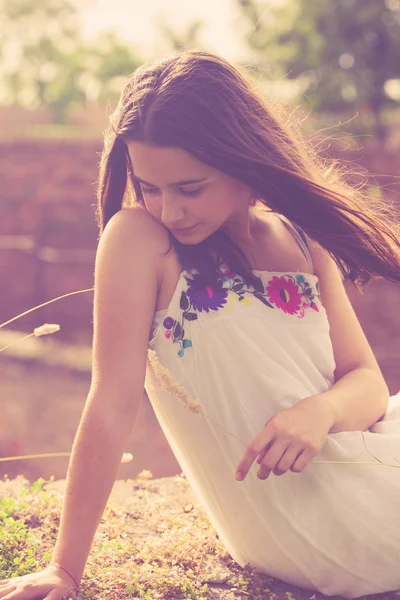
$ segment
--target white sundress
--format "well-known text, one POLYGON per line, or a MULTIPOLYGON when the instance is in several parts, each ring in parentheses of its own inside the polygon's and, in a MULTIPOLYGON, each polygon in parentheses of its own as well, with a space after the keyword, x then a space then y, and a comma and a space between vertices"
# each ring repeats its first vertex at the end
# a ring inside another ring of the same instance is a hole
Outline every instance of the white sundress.
MULTIPOLYGON (((206 288, 197 272, 182 272, 168 308, 155 314, 148 355, 156 355, 158 367, 148 358, 145 388, 161 427, 188 481, 227 551, 240 566, 251 565, 257 572, 264 573, 305 589, 350 598, 400 589, 400 469, 382 465, 308 464, 302 473, 289 472, 260 481, 257 476, 258 465, 253 464, 245 480, 240 482, 235 479, 236 468, 246 448, 273 415, 307 397, 327 390, 333 385, 335 365, 327 315, 320 298, 318 282, 303 231, 283 218, 309 261, 309 273, 253 271, 263 283, 259 290, 247 285, 238 275, 226 269, 217 289, 206 288), (166 368, 171 376, 201 407, 202 414, 193 414, 180 400, 177 394, 160 376, 159 364, 166 368)), ((397 465, 395 458, 400 461, 400 392, 391 397, 385 418, 363 433, 368 450, 382 461, 397 465)), ((365 449, 361 432, 332 432, 315 460, 376 462, 365 449)))

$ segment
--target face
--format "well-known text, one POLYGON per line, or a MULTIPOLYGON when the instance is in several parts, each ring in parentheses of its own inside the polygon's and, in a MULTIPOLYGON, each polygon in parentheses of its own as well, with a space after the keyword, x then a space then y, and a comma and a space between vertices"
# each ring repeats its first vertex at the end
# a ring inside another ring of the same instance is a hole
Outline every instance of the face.
POLYGON ((140 142, 129 142, 128 147, 134 178, 140 185, 145 205, 150 214, 172 232, 179 242, 189 244, 198 244, 223 226, 235 237, 245 236, 249 226, 249 207, 251 199, 251 189, 246 184, 229 176, 198 160, 181 148, 171 147, 160 147, 140 142), (192 230, 184 231, 176 231, 182 228, 192 228, 192 230))

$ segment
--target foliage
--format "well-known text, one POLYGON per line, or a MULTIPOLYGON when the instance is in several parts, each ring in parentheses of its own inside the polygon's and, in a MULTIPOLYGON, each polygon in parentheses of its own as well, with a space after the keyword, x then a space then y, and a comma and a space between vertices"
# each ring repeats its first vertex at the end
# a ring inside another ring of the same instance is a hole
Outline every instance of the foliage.
POLYGON ((381 118, 382 111, 387 107, 394 106, 400 99, 400 93, 389 95, 391 89, 400 90, 400 64, 398 60, 400 49, 400 0, 336 0, 332 2, 311 2, 307 0, 282 0, 275 5, 255 0, 238 0, 238 4, 251 26, 247 37, 249 45, 255 53, 259 70, 274 77, 284 77, 295 80, 315 110, 342 112, 361 110, 369 111, 375 119, 376 133, 380 138, 384 137, 384 128, 381 118))
POLYGON ((115 85, 115 79, 128 74, 137 68, 139 62, 130 49, 124 46, 112 35, 101 36, 97 41, 87 44, 82 41, 76 5, 70 0, 41 0, 34 2, 27 0, 0 0, 0 63, 3 71, 2 84, 5 103, 30 108, 47 106, 51 109, 54 123, 64 123, 67 119, 68 109, 77 104, 86 104, 92 101, 97 102, 114 101, 119 94, 120 81, 115 85))
POLYGON ((180 34, 175 31, 166 23, 160 20, 158 24, 158 27, 161 33, 165 38, 167 40, 173 51, 182 51, 186 49, 193 49, 191 48, 201 49, 202 45, 198 37, 204 25, 202 21, 197 20, 191 23, 186 31, 182 34, 180 34))

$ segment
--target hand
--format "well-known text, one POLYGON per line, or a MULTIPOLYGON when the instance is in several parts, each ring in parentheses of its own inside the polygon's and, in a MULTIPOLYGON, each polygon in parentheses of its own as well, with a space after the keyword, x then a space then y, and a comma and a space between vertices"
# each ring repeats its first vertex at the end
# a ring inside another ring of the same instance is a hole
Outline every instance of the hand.
POLYGON ((303 471, 309 462, 321 449, 325 443, 328 433, 334 423, 334 419, 332 411, 328 404, 318 394, 303 399, 291 408, 280 411, 266 423, 265 427, 249 445, 236 471, 236 478, 241 481, 245 478, 256 457, 260 467, 257 473, 258 478, 264 480, 270 475, 271 471, 276 475, 281 475, 290 470, 298 473, 303 471))
POLYGON ((5 598, 9 600, 66 600, 76 587, 69 576, 54 566, 50 565, 42 571, 9 579, 0 580, 0 599, 5 598))

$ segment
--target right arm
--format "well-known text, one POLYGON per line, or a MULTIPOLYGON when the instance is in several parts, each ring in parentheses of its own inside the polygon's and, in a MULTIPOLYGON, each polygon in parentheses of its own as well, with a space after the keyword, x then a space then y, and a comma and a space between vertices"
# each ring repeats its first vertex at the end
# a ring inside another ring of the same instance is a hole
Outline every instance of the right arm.
POLYGON ((95 278, 92 383, 73 445, 68 471, 59 533, 51 561, 61 564, 79 581, 82 576, 91 545, 116 477, 123 452, 137 418, 144 392, 148 342, 161 277, 162 251, 165 246, 165 231, 142 207, 124 209, 116 214, 107 225, 100 240, 96 258, 95 278))

